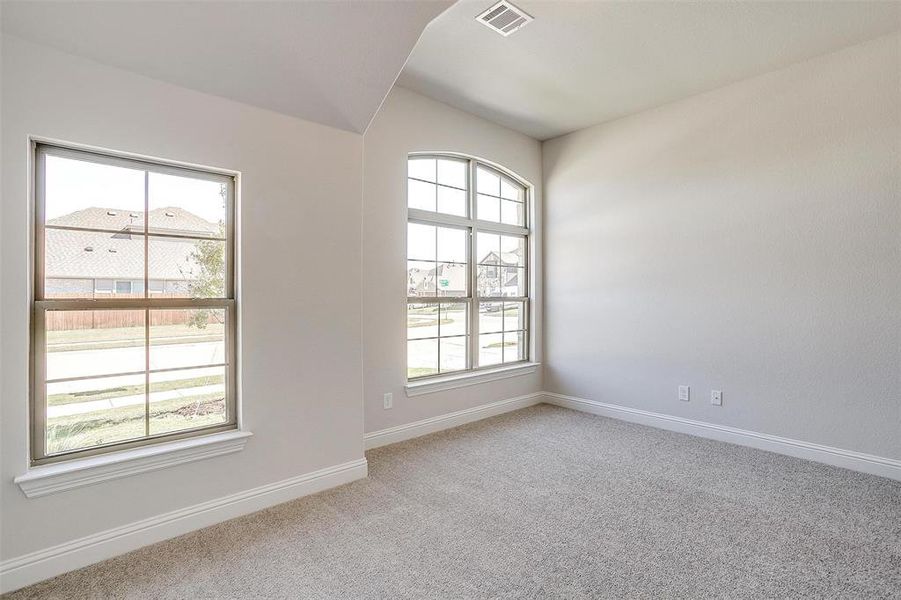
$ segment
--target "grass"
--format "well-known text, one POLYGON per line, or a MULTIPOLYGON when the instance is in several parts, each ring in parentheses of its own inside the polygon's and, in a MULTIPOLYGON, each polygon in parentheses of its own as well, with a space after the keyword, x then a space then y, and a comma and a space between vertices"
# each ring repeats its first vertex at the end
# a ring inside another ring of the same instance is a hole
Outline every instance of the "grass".
POLYGON ((407 374, 408 379, 429 375, 436 374, 439 372, 436 369, 427 367, 409 367, 407 374))
MULTIPOLYGON (((103 349, 111 349, 143 346, 145 342, 145 327, 82 329, 47 331, 47 351, 52 352, 103 349)), ((204 329, 199 329, 185 325, 163 325, 151 327, 151 344, 160 345, 182 343, 191 343, 222 340, 225 326, 218 324, 210 324, 204 329)))
MULTIPOLYGON (((73 449, 84 448, 120 441, 139 438, 145 436, 144 405, 136 405, 48 419, 47 450, 52 453, 73 449)), ((222 394, 210 393, 158 402, 151 404, 151 435, 215 424, 224 422, 224 399, 222 394)))
POLYGON ((488 348, 499 348, 504 347, 517 346, 519 342, 494 342, 483 347, 488 348))
MULTIPOLYGON (((144 393, 144 385, 129 385, 106 389, 99 392, 94 390, 61 394, 55 394, 47 397, 47 406, 56 406, 135 395, 144 393)), ((186 379, 155 382, 150 384, 150 393, 156 392, 218 384, 224 383, 222 376, 215 375, 186 379)))

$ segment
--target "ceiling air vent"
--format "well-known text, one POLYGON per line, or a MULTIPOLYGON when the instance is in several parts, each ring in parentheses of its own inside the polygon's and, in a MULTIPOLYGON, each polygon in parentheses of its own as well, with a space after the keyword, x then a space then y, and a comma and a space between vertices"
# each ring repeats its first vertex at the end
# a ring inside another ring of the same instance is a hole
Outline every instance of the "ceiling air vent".
POLYGON ((478 21, 505 37, 510 35, 530 22, 534 18, 506 0, 502 0, 476 17, 478 21))

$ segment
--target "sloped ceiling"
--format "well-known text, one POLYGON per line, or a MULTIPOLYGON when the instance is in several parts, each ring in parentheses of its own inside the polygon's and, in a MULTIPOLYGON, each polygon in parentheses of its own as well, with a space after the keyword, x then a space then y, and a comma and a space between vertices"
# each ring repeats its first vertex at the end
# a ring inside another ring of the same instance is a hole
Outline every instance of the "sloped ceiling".
POLYGON ((2 32, 171 83, 354 132, 363 132, 385 97, 426 24, 453 3, 449 0, 311 1, 240 1, 218 2, 173 1, 12 1, 3 1, 2 32))
POLYGON ((397 83, 401 85, 542 140, 670 102, 893 32, 901 29, 901 2, 795 2, 713 1, 621 2, 513 1, 536 19, 506 39, 475 21, 475 17, 496 0, 462 0, 433 21, 422 36, 397 83))

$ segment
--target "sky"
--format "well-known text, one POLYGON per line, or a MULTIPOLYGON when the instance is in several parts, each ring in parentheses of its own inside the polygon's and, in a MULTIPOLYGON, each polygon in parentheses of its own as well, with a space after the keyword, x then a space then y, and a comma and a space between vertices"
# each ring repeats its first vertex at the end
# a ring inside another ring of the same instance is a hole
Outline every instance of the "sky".
MULTIPOLYGON (((47 155, 45 172, 46 198, 46 221, 89 207, 99 207, 134 212, 144 212, 144 171, 47 155)), ((155 173, 149 175, 149 209, 174 206, 182 208, 210 222, 216 223, 225 219, 224 201, 220 193, 221 184, 213 181, 155 173)))

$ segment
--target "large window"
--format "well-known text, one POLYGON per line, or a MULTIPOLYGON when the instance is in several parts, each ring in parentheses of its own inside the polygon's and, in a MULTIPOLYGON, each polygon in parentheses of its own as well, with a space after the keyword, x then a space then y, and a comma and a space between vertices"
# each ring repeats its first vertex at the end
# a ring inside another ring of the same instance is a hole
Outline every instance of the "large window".
POLYGON ((528 361, 529 269, 528 187, 507 173, 472 159, 441 155, 410 155, 408 162, 407 304, 407 375, 410 380, 444 374, 528 361))
POLYGON ((35 144, 35 219, 32 417, 32 461, 47 462, 236 427, 234 252, 234 176, 118 157, 43 144, 35 144))

